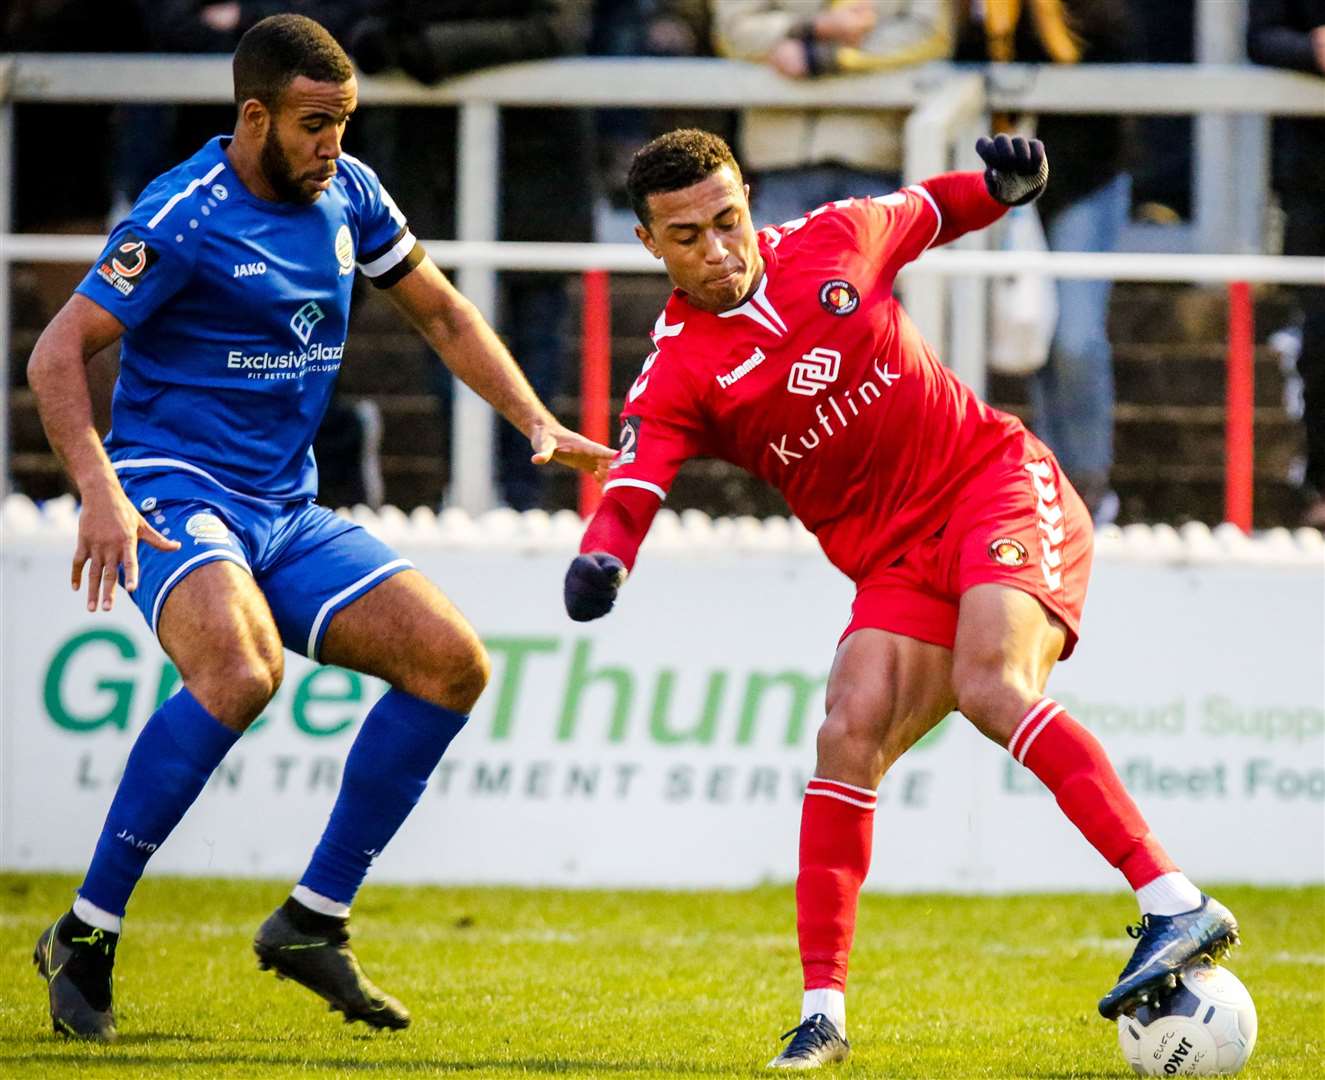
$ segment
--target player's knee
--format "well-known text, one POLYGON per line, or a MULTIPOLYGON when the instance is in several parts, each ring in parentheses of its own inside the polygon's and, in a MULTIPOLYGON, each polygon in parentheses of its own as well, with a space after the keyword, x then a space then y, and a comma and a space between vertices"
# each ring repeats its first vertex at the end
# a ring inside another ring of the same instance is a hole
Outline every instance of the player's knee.
POLYGON ((220 722, 235 730, 243 731, 260 715, 277 691, 284 677, 283 655, 278 651, 268 656, 260 652, 219 659, 207 672, 190 681, 193 694, 220 722))
POLYGON ((437 703, 455 711, 468 714, 472 709, 488 683, 491 673, 491 660, 482 643, 475 639, 463 655, 452 658, 441 686, 439 699, 437 703))
POLYGON ((954 664, 953 681, 959 711, 984 734, 995 741, 1006 741, 1029 705, 1039 696, 1025 674, 1001 662, 954 664))
POLYGON ((820 760, 848 760, 863 766, 872 762, 877 756, 882 740, 881 719, 878 713, 878 702, 871 700, 872 696, 850 687, 836 687, 829 699, 827 716, 818 733, 817 748, 820 760))

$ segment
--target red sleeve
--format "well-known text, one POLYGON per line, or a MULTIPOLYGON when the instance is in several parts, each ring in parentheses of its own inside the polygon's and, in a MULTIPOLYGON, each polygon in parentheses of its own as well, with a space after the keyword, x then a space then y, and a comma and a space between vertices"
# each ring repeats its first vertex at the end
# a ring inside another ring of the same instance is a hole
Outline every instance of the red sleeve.
POLYGON ((949 242, 967 232, 986 227, 1002 216, 1008 208, 988 195, 982 172, 955 172, 936 176, 888 195, 857 201, 866 214, 866 232, 860 239, 864 248, 878 253, 884 278, 890 281, 908 263, 916 259, 928 248, 949 242))
POLYGON ((633 569, 638 550, 661 504, 661 500, 649 491, 630 487, 622 487, 606 492, 581 541, 580 553, 607 552, 621 559, 628 570, 633 569))
POLYGON ((943 245, 966 233, 987 227, 1000 218, 1009 208, 989 195, 982 172, 954 172, 933 177, 916 186, 925 190, 933 199, 940 217, 940 229, 932 245, 943 245))
POLYGON ((663 314, 652 333, 656 347, 626 397, 618 446, 619 453, 610 468, 603 501, 582 539, 580 552, 605 551, 616 556, 631 569, 640 546, 679 469, 687 459, 706 453, 707 442, 701 403, 682 369, 685 356, 667 339, 677 337, 685 323, 667 324, 663 314))

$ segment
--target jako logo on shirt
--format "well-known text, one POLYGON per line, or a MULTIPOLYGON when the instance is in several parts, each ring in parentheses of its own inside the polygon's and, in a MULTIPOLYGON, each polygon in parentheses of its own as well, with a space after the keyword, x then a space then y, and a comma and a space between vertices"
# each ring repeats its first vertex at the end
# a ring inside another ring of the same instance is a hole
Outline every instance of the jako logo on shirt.
POLYGON ((300 308, 291 319, 289 325, 301 342, 307 345, 316 324, 325 318, 325 314, 315 301, 309 301, 300 308))
POLYGON ((787 388, 790 393, 806 396, 815 396, 837 379, 840 370, 841 354, 834 350, 816 346, 803 356, 801 360, 792 365, 788 379, 787 388))
POLYGON ((263 261, 235 264, 234 267, 233 278, 239 278, 251 276, 265 275, 267 271, 267 264, 263 261))

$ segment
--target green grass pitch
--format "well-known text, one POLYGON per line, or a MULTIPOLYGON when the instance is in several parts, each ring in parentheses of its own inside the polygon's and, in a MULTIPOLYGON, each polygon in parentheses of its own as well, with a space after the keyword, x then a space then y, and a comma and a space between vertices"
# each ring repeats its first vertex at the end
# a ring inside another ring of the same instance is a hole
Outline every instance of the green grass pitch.
MULTIPOLYGON (((716 894, 368 886, 355 906, 355 945, 368 973, 412 1008, 415 1023, 405 1033, 368 1033, 363 1025, 346 1026, 306 990, 258 972, 250 945, 252 932, 286 892, 282 883, 147 878, 135 898, 118 959, 116 989, 120 1041, 110 1048, 71 1044, 51 1034, 43 987, 29 963, 35 937, 68 903, 76 880, 70 877, 0 874, 0 1076, 81 1077, 522 1076, 631 1077, 756 1075, 777 1049, 777 1036, 798 1019, 799 988, 792 891, 786 886, 716 894)), ((1130 895, 970 897, 866 895, 862 901, 848 1005, 853 1060, 832 1075, 867 1077, 1130 1077, 1113 1028, 1098 1017, 1094 1005, 1129 953, 1123 925, 1136 917, 1130 895)), ((1229 960, 1258 1005, 1261 1038, 1244 1077, 1325 1076, 1325 889, 1227 887, 1215 890, 1240 918, 1245 943, 1229 960)))

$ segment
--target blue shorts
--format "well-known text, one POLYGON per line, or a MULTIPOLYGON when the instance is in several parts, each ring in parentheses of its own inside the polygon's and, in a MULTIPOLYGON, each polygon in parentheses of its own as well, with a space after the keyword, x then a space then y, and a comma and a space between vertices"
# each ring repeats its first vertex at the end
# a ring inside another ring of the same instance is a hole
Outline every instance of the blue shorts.
POLYGON ((139 585, 130 595, 156 634, 161 611, 168 593, 193 569, 216 560, 232 561, 249 572, 268 601, 285 647, 317 660, 328 624, 335 613, 393 574, 412 568, 412 564, 360 526, 309 500, 267 501, 247 496, 174 470, 167 475, 120 474, 121 485, 136 508, 161 534, 182 544, 178 551, 161 551, 141 541, 138 545, 139 585))

